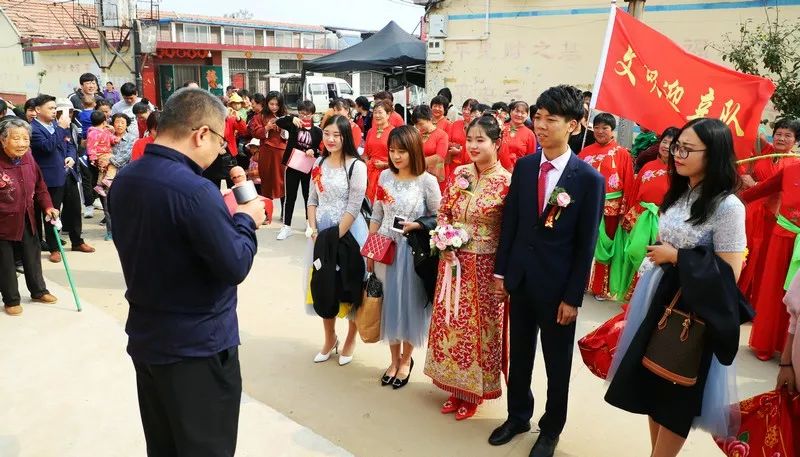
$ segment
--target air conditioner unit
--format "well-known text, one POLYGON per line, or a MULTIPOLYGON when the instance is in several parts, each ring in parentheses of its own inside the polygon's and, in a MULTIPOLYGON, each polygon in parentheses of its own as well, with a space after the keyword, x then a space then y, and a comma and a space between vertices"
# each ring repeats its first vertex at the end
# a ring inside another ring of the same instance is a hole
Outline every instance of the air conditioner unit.
POLYGON ((430 1, 431 0, 412 0, 414 4, 418 5, 427 6, 430 1))
POLYGON ((428 36, 434 38, 447 38, 447 32, 448 20, 446 15, 435 15, 429 15, 428 36))
POLYGON ((445 41, 441 39, 430 38, 427 42, 427 62, 439 62, 444 61, 444 49, 445 41))

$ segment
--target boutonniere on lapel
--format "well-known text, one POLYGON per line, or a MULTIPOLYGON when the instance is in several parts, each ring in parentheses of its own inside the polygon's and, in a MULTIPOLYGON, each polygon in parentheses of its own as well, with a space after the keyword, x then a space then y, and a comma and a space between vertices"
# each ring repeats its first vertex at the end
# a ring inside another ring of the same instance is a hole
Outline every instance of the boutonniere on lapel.
POLYGON ((471 176, 467 170, 462 170, 455 178, 454 183, 457 188, 461 192, 469 194, 473 191, 473 187, 470 180, 471 176))
POLYGON ((561 212, 573 202, 571 195, 563 188, 557 186, 553 191, 548 202, 550 208, 545 223, 545 227, 553 229, 555 222, 560 218, 561 212))

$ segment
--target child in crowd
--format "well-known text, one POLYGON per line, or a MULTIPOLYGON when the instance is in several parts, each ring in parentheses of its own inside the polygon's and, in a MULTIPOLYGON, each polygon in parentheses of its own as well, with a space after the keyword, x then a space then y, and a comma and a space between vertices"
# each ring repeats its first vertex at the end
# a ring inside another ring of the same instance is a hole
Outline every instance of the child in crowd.
POLYGON ((143 98, 142 100, 134 104, 132 108, 132 112, 136 120, 139 133, 139 138, 143 138, 146 130, 147 130, 147 120, 150 115, 153 111, 152 106, 147 98, 143 98))
POLYGON ((114 135, 113 131, 107 123, 105 114, 101 111, 97 110, 90 115, 91 126, 88 131, 87 138, 87 154, 91 163, 98 167, 99 171, 97 182, 94 190, 100 195, 105 197, 113 179, 116 173, 116 167, 109 161, 112 155, 112 146, 120 140, 114 135))
POLYGON ((260 194, 261 181, 258 169, 258 152, 260 145, 260 140, 257 138, 252 138, 248 144, 246 145, 250 158, 249 166, 247 172, 247 177, 254 182, 257 190, 260 194))
POLYGON ((83 96, 82 101, 83 109, 78 114, 78 121, 82 129, 81 136, 83 140, 87 139, 88 131, 92 124, 90 118, 92 113, 95 111, 97 102, 94 96, 88 94, 83 96))

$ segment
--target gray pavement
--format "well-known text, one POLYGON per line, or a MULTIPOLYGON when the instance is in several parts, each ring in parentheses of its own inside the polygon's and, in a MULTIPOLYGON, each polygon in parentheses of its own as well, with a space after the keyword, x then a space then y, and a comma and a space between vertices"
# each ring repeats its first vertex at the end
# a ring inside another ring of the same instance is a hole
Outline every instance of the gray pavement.
MULTIPOLYGON (((474 418, 460 423, 438 412, 447 395, 433 386, 423 374, 424 348, 415 353, 416 366, 408 386, 397 391, 379 386, 378 379, 388 364, 388 348, 381 344, 359 344, 352 364, 340 368, 334 360, 316 365, 311 360, 322 344, 322 321, 305 314, 301 301, 302 257, 307 243, 302 235, 302 203, 298 201, 294 236, 283 242, 275 241, 278 224, 259 230, 259 251, 249 278, 239 287, 239 314, 242 345, 240 349, 245 397, 242 404, 238 456, 436 456, 526 456, 536 438, 536 427, 505 446, 493 447, 485 443, 490 431, 505 419, 505 397, 483 404, 474 418)), ((43 263, 48 285, 60 299, 57 305, 24 304, 24 313, 16 319, 0 314, 0 334, 5 342, 0 361, 0 457, 100 456, 145 456, 136 400, 134 370, 126 353, 124 283, 113 244, 101 241, 103 232, 96 219, 86 220, 85 236, 99 251, 93 254, 67 253, 86 311, 75 313, 62 265, 43 263)), ((613 408, 603 402, 606 385, 586 369, 576 348, 572 375, 569 417, 556 456, 640 457, 650 454, 646 419, 613 408)), ((758 362, 746 347, 750 327, 744 326, 738 360, 740 397, 744 398, 774 388, 776 364, 758 362)), ((584 335, 616 313, 619 305, 587 298, 579 316, 577 335, 584 335)), ((704 456, 722 455, 706 433, 692 432, 681 456, 704 456)), ((543 414, 545 383, 544 368, 540 354, 535 363, 533 388, 537 396, 534 419, 543 414)), ((346 331, 345 322, 337 323, 340 338, 346 331)))

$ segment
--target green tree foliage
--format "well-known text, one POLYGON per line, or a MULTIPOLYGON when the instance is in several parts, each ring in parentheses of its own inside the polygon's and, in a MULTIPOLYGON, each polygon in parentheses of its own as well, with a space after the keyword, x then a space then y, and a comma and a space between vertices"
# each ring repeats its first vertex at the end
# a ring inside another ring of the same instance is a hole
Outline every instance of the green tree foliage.
POLYGON ((251 11, 244 9, 239 10, 231 13, 226 14, 222 17, 237 19, 243 19, 247 20, 251 19, 255 16, 251 11))
POLYGON ((767 20, 759 23, 748 20, 740 24, 738 37, 729 33, 724 36, 723 41, 709 46, 722 54, 723 60, 733 65, 738 71, 769 78, 776 84, 776 90, 771 100, 777 111, 783 116, 800 118, 800 20, 780 21, 778 9, 774 9, 774 18, 770 14, 771 8, 765 10, 767 20))

